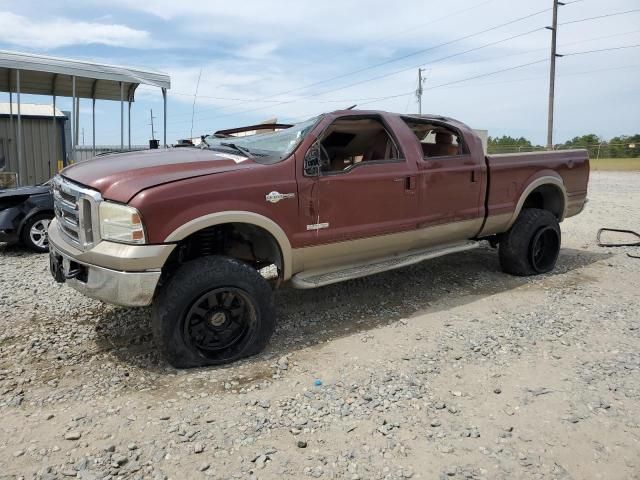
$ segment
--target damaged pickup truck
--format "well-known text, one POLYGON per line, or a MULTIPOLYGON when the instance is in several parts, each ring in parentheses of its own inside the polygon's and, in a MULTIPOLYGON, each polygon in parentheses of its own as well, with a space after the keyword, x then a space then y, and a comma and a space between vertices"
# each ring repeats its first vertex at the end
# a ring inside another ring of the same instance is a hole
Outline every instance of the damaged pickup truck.
POLYGON ((275 132, 239 137, 211 135, 200 146, 110 155, 70 166, 54 179, 55 219, 49 227, 51 271, 57 282, 65 282, 82 293, 105 302, 128 306, 152 305, 152 328, 156 343, 169 362, 178 368, 227 363, 262 351, 276 326, 272 289, 285 285, 305 290, 409 265, 431 258, 472 249, 485 239, 498 248, 500 266, 511 275, 536 275, 553 270, 562 243, 559 222, 580 212, 585 206, 589 173, 588 152, 576 150, 485 156, 480 140, 465 123, 439 116, 402 115, 376 111, 345 110, 329 113, 275 132))

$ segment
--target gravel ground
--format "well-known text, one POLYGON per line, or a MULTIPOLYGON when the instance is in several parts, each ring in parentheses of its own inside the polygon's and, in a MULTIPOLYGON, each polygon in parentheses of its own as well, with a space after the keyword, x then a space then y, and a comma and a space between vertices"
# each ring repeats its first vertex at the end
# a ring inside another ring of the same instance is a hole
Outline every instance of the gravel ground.
POLYGON ((149 309, 120 309, 88 299, 50 279, 46 255, 32 255, 16 247, 0 245, 0 478, 234 478, 459 479, 568 478, 640 479, 640 261, 625 255, 635 249, 605 249, 595 246, 595 231, 602 226, 640 230, 640 173, 594 172, 586 212, 563 223, 563 249, 555 273, 534 278, 516 278, 500 273, 496 253, 487 247, 426 262, 417 266, 311 291, 282 291, 277 294, 279 325, 270 347, 262 355, 227 367, 177 371, 157 357, 149 327, 149 309))

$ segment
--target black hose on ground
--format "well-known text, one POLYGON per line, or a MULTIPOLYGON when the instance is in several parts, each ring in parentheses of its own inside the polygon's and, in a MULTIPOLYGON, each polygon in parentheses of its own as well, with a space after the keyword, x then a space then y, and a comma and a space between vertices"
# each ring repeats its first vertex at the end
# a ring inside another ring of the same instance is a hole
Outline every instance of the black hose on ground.
MULTIPOLYGON (((640 241, 636 242, 626 243, 606 243, 602 242, 601 238, 602 232, 612 232, 629 234, 634 236, 640 239, 640 234, 634 231, 630 230, 619 229, 605 228, 600 228, 597 233, 597 240, 598 246, 603 247, 633 247, 640 246, 640 241)), ((640 259, 640 256, 627 253, 630 258, 640 259)))

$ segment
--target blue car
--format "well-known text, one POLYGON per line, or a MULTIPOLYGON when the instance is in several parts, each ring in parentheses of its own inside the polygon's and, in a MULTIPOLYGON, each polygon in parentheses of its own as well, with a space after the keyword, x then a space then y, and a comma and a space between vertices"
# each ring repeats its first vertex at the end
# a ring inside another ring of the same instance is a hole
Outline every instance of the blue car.
POLYGON ((50 185, 46 183, 41 185, 0 190, 0 242, 15 243, 20 243, 31 250, 40 253, 48 253, 49 247, 47 230, 50 222, 54 217, 53 197, 50 185))

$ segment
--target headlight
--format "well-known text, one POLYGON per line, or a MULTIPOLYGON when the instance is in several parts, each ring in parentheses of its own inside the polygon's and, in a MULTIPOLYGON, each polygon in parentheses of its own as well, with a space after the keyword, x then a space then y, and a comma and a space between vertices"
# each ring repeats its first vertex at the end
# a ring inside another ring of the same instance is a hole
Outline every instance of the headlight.
POLYGON ((135 208, 119 204, 106 201, 102 201, 99 205, 100 231, 102 239, 126 243, 141 244, 145 244, 145 236, 144 229, 139 212, 135 208))

